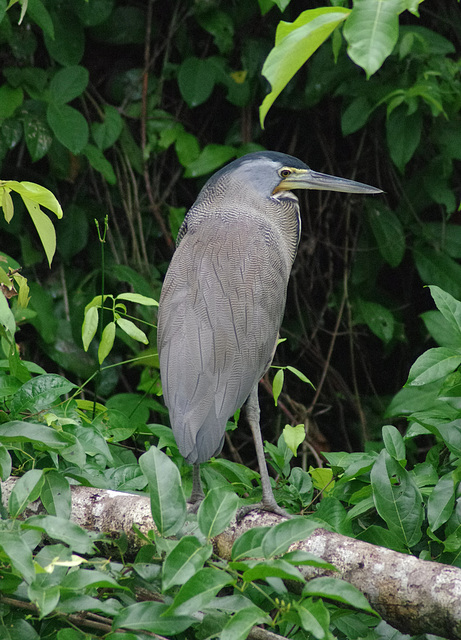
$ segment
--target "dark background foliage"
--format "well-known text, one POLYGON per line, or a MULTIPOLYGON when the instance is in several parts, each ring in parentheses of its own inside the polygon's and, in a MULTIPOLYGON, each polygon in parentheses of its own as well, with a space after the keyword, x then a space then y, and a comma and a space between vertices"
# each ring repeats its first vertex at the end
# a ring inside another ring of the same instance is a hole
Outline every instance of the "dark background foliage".
MULTIPOLYGON (((37 315, 23 324, 18 339, 26 357, 82 381, 95 369, 95 350, 83 354, 80 336, 84 305, 100 291, 100 254, 94 220, 110 216, 106 260, 106 291, 117 293, 126 288, 157 297, 182 215, 191 204, 207 176, 225 161, 260 146, 296 155, 318 170, 381 186, 386 195, 374 199, 319 192, 302 195, 303 233, 290 287, 282 335, 289 339, 278 350, 277 363, 294 365, 308 375, 319 390, 317 394, 294 378, 286 381, 284 401, 288 421, 302 422, 308 415, 320 428, 318 448, 355 449, 365 440, 376 436, 388 398, 404 384, 412 360, 427 347, 428 334, 418 315, 432 305, 423 283, 433 282, 456 294, 459 289, 458 235, 457 219, 455 197, 460 175, 453 162, 459 158, 459 70, 453 53, 461 35, 458 8, 454 2, 422 3, 419 17, 404 12, 398 44, 381 69, 369 79, 346 55, 344 41, 335 63, 332 45, 327 42, 289 84, 267 116, 264 131, 259 127, 258 108, 269 86, 259 71, 272 46, 280 12, 275 6, 262 16, 257 2, 115 2, 111 0, 46 3, 47 16, 32 3, 19 25, 20 4, 12 7, 0 25, 4 96, 11 106, 2 121, 0 148, 3 178, 38 182, 55 192, 66 214, 57 226, 57 255, 50 272, 45 265, 35 232, 19 206, 11 224, 1 223, 3 249, 20 263, 32 284, 31 308, 37 315), (454 248, 446 245, 453 231, 454 248)), ((103 397, 122 391, 146 390, 157 374, 154 355, 150 368, 111 369, 104 375, 97 392, 103 397)), ((302 9, 320 7, 321 2, 291 2, 282 17, 292 21, 302 9)), ((134 342, 118 339, 111 362, 137 351, 134 342)), ((273 412, 269 392, 264 403, 265 437, 270 437, 273 412)), ((143 319, 155 321, 149 310, 143 319)), ((155 346, 154 328, 148 337, 155 346)))

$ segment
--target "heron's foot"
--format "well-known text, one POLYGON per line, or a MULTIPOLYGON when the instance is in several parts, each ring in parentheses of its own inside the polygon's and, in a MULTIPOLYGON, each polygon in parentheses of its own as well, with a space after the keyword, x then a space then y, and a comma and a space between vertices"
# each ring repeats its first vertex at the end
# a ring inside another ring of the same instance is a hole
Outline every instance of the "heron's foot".
POLYGON ((288 519, 292 518, 292 515, 287 512, 286 510, 281 507, 274 501, 262 501, 259 503, 242 506, 237 512, 236 517, 238 523, 250 512, 256 510, 260 510, 267 511, 288 519))
POLYGON ((187 502, 187 509, 188 513, 192 513, 195 514, 197 513, 201 503, 203 500, 204 496, 200 497, 197 499, 193 500, 191 495, 191 497, 187 502))

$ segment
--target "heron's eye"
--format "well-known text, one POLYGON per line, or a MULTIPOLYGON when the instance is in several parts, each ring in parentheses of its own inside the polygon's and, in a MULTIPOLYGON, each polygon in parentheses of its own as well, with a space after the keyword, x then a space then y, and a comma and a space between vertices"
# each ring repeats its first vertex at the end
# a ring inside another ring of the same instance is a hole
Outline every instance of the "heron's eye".
POLYGON ((280 170, 280 175, 282 178, 286 178, 292 174, 291 170, 287 168, 284 168, 280 170))

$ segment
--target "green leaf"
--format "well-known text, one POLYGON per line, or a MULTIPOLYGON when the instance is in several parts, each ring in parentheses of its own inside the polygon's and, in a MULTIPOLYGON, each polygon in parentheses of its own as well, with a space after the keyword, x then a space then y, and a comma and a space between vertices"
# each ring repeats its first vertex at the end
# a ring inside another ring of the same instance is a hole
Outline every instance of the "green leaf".
POLYGON ((158 301, 150 297, 149 297, 135 293, 124 293, 117 295, 116 300, 124 300, 132 302, 138 304, 146 306, 158 306, 158 301))
POLYGON ((441 289, 450 294, 457 300, 461 299, 461 265, 444 252, 419 244, 413 249, 413 258, 421 280, 425 283, 439 286, 441 289))
POLYGON ((207 539, 210 539, 222 532, 229 524, 237 510, 239 500, 236 494, 217 489, 209 491, 207 495, 201 503, 198 512, 197 517, 200 530, 207 539))
POLYGON ((34 202, 51 210, 59 219, 62 218, 63 214, 61 206, 53 193, 44 187, 35 183, 24 181, 20 182, 14 181, 6 181, 4 183, 7 187, 16 192, 22 197, 25 197, 34 202))
POLYGON ((178 73, 178 82, 180 91, 183 98, 190 108, 198 106, 207 100, 210 96, 213 90, 215 83, 215 73, 214 66, 211 61, 206 59, 202 60, 195 57, 185 58, 180 67, 178 73))
POLYGON ((39 515, 30 517, 22 524, 22 529, 37 529, 42 531, 51 538, 61 541, 70 546, 70 548, 78 553, 91 554, 94 550, 92 541, 87 531, 75 524, 63 518, 50 515, 39 515))
POLYGON ((452 472, 441 477, 428 499, 427 512, 428 520, 430 528, 434 532, 449 519, 453 512, 455 501, 455 485, 452 472))
POLYGON ((2 531, 0 538, 0 548, 8 557, 13 567, 24 579, 28 583, 32 582, 35 577, 35 571, 33 559, 31 551, 29 547, 21 536, 19 532, 12 532, 2 531))
POLYGON ((53 224, 47 215, 42 211, 37 203, 24 196, 23 195, 23 200, 39 235, 41 241, 50 267, 56 248, 56 233, 53 224))
POLYGON ((204 545, 194 536, 184 536, 166 557, 162 569, 162 586, 165 591, 173 586, 183 584, 202 567, 204 563, 210 556, 213 550, 211 544, 204 545))
POLYGON ((47 121, 56 137, 62 145, 74 154, 80 154, 88 144, 89 132, 88 124, 81 113, 72 107, 66 104, 60 104, 50 103, 47 108, 47 121))
POLYGON ((330 618, 329 613, 322 601, 315 602, 310 599, 299 602, 294 602, 294 608, 299 617, 300 626, 314 636, 318 640, 323 640, 328 638, 330 618))
MULTIPOLYGON (((409 115, 406 112, 406 108, 402 106, 394 109, 387 119, 386 124, 386 132, 387 142, 391 158, 399 170, 403 173, 406 165, 413 156, 420 142, 423 122, 422 118, 422 114, 419 110, 409 115)), ((377 0, 382 4, 382 0, 377 0)))
POLYGON ((68 447, 75 439, 72 435, 64 433, 59 433, 53 429, 42 425, 29 422, 15 421, 11 421, 0 425, 0 441, 6 444, 14 443, 31 442, 37 447, 50 448, 54 450, 59 450, 68 447))
POLYGON ((354 62, 365 70, 368 78, 376 72, 382 65, 384 61, 391 53, 397 42, 399 30, 398 16, 401 9, 401 0, 354 0, 353 9, 344 27, 344 36, 348 44, 347 53, 354 62))
POLYGON ((156 634, 173 636, 181 633, 197 621, 193 616, 167 615, 169 605, 158 602, 153 602, 149 601, 136 603, 129 606, 124 609, 114 617, 113 624, 113 629, 126 628, 136 630, 145 630, 156 634))
POLYGON ((116 330, 116 323, 111 320, 104 328, 102 334, 100 343, 98 349, 98 361, 100 365, 110 353, 112 349, 114 343, 116 330))
POLYGON ((77 386, 58 374, 43 374, 29 380, 15 393, 9 405, 10 410, 13 415, 23 414, 28 412, 35 413, 50 408, 59 397, 68 393, 77 386))
POLYGON ((269 529, 269 527, 253 527, 245 532, 236 539, 232 547, 232 551, 231 556, 233 561, 237 561, 242 558, 248 557, 255 558, 261 557, 263 553, 261 545, 265 534, 269 529))
POLYGON ((283 437, 287 446, 292 451, 294 456, 297 456, 297 450, 299 446, 303 443, 306 436, 304 424, 300 424, 294 427, 287 425, 285 426, 283 432, 283 437))
POLYGON ((291 544, 300 540, 307 538, 315 529, 319 528, 319 524, 304 517, 296 517, 280 523, 270 528, 264 536, 261 544, 265 558, 269 558, 286 552, 291 544))
POLYGON ((406 462, 406 453, 404 441, 399 431, 393 425, 385 425, 382 429, 383 442, 386 449, 390 456, 399 462, 406 462))
POLYGON ((185 172, 185 177, 197 177, 211 173, 232 159, 236 157, 236 151, 234 147, 215 144, 208 144, 201 152, 197 159, 189 163, 185 172))
POLYGON ((45 44, 48 51, 52 58, 65 67, 78 64, 83 56, 85 48, 85 40, 84 29, 80 20, 74 19, 70 19, 70 14, 64 11, 53 11, 52 16, 54 31, 54 37, 46 31, 44 35, 45 44))
POLYGON ((315 388, 312 382, 301 371, 296 368, 292 366, 289 365, 285 367, 288 370, 292 373, 302 381, 308 384, 313 388, 315 389, 315 388))
POLYGON ((12 464, 11 457, 6 447, 2 444, 0 444, 0 479, 4 481, 10 476, 12 468, 12 464))
POLYGON ((444 291, 439 287, 435 285, 428 285, 432 296, 437 307, 445 319, 449 324, 458 339, 461 340, 461 303, 448 293, 444 291))
POLYGON ((226 624, 223 629, 220 635, 220 640, 245 640, 247 637, 253 626, 260 624, 270 624, 270 619, 269 615, 259 608, 255 606, 250 606, 236 612, 226 624))
POLYGON ((450 349, 443 347, 436 347, 428 350, 419 357, 411 367, 406 385, 418 386, 430 383, 445 377, 452 372, 457 369, 461 362, 461 356, 457 350, 450 349))
POLYGON ((40 28, 46 35, 53 39, 54 37, 54 28, 52 19, 48 11, 40 0, 28 0, 27 5, 27 14, 40 28))
POLYGON ((108 572, 100 571, 93 569, 89 570, 85 569, 78 569, 67 574, 60 583, 62 588, 77 591, 84 590, 90 588, 122 589, 123 588, 108 572))
POLYGON ((23 90, 20 88, 13 88, 6 84, 3 84, 0 88, 0 113, 2 119, 11 117, 19 106, 23 103, 23 90))
POLYGON ((400 464, 390 457, 386 450, 382 450, 377 459, 371 471, 371 482, 374 502, 378 513, 388 525, 389 529, 402 536, 408 548, 418 543, 421 537, 421 528, 423 520, 422 496, 412 477, 400 464))
POLYGON ((15 519, 23 512, 29 503, 38 499, 44 481, 43 470, 34 469, 28 471, 16 481, 10 495, 8 503, 8 508, 12 518, 15 519))
POLYGON ((271 86, 271 91, 265 98, 260 107, 260 122, 263 129, 266 115, 275 100, 291 79, 301 67, 330 35, 338 25, 342 23, 350 14, 350 10, 342 7, 323 7, 318 9, 313 9, 302 12, 293 23, 280 22, 277 28, 275 46, 269 54, 263 66, 262 73, 267 79, 271 86))
POLYGON ((251 581, 275 577, 282 579, 305 582, 305 579, 296 567, 282 559, 271 559, 273 560, 260 561, 253 567, 247 570, 243 573, 242 578, 245 582, 251 582, 251 581))
POLYGON ((400 220, 393 211, 381 203, 374 201, 366 207, 369 223, 377 243, 379 251, 384 260, 392 267, 397 267, 401 262, 404 256, 405 250, 405 234, 400 220))
POLYGON ((84 321, 82 327, 82 339, 84 350, 87 351, 91 342, 95 335, 98 327, 99 319, 99 311, 97 306, 91 306, 85 312, 84 317, 84 321))
POLYGON ((367 612, 371 614, 378 615, 372 608, 365 597, 356 587, 345 581, 337 578, 327 577, 319 577, 311 580, 303 587, 303 595, 318 596, 330 599, 367 612))
POLYGON ((50 515, 54 515, 66 519, 70 519, 72 507, 72 500, 70 486, 66 477, 57 471, 52 470, 46 473, 40 495, 41 500, 45 508, 50 515))
POLYGON ((284 369, 279 369, 275 375, 273 380, 272 387, 275 406, 277 406, 278 399, 282 390, 284 381, 284 369))
POLYGON ((101 123, 93 123, 91 126, 92 134, 95 142, 99 149, 103 151, 113 145, 118 140, 123 128, 123 121, 121 116, 117 109, 111 105, 104 105, 104 121, 101 123))
POLYGON ((36 162, 45 156, 49 151, 53 141, 53 137, 49 126, 43 117, 33 116, 29 114, 26 114, 23 121, 24 137, 32 162, 36 162))
POLYGON ((58 71, 51 80, 49 89, 51 102, 61 105, 70 102, 81 95, 85 90, 88 84, 89 78, 89 71, 84 67, 77 65, 73 66, 69 66, 58 71))
POLYGON ((92 167, 100 173, 106 180, 110 184, 116 184, 117 180, 112 164, 108 161, 101 150, 97 147, 91 144, 87 144, 82 151, 82 152, 88 159, 92 167))
POLYGON ((139 458, 139 463, 144 474, 148 481, 151 501, 151 507, 153 519, 161 535, 168 536, 176 534, 184 524, 186 516, 186 504, 180 478, 179 470, 166 454, 153 446, 139 458))
POLYGON ((28 587, 27 593, 30 600, 36 605, 39 610, 39 620, 51 613, 57 605, 60 599, 60 587, 57 585, 47 585, 44 587, 37 585, 37 580, 28 587))
POLYGON ((140 329, 131 321, 127 319, 123 318, 117 318, 116 322, 119 327, 129 336, 135 340, 144 344, 149 344, 149 341, 145 333, 140 329))
POLYGON ((219 570, 215 568, 202 568, 195 573, 180 589, 168 611, 177 615, 191 615, 205 607, 217 594, 220 590, 226 586, 237 582, 227 572, 219 570))

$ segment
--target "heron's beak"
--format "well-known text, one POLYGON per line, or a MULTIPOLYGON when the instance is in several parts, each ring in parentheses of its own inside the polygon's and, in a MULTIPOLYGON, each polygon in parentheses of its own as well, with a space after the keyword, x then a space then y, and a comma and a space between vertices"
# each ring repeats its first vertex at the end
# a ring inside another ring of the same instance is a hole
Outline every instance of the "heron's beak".
POLYGON ((326 190, 339 192, 373 194, 376 193, 382 193, 381 189, 355 181, 316 172, 310 169, 295 169, 289 176, 281 181, 274 191, 274 193, 281 191, 296 189, 326 190))

